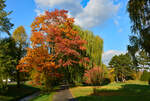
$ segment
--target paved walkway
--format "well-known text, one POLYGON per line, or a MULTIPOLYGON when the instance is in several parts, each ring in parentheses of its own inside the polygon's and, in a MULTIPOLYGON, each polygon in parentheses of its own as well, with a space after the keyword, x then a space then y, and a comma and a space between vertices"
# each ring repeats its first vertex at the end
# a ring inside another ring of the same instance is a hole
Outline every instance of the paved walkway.
POLYGON ((53 101, 76 101, 78 100, 74 99, 68 88, 70 88, 64 85, 62 87, 61 85, 61 89, 53 96, 53 101))

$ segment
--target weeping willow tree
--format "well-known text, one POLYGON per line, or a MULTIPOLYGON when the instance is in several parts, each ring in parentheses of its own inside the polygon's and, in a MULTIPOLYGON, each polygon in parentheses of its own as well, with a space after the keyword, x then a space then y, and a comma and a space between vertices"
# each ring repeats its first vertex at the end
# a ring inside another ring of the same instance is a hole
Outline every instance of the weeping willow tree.
POLYGON ((102 66, 102 59, 103 45, 103 39, 98 36, 95 36, 93 33, 93 32, 86 30, 81 29, 79 26, 74 26, 75 29, 79 31, 79 34, 82 39, 86 40, 87 44, 85 44, 86 48, 87 48, 86 51, 86 55, 89 56, 90 60, 89 67, 91 67, 91 69, 94 65, 101 66, 102 66))

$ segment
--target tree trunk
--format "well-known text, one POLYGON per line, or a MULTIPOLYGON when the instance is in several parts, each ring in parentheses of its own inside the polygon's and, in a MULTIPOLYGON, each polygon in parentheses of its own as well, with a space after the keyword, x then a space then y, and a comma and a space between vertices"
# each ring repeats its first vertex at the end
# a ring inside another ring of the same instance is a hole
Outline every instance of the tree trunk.
POLYGON ((117 75, 116 78, 116 82, 118 82, 119 81, 117 75))
MULTIPOLYGON (((19 89, 20 85, 20 72, 21 71, 17 70, 17 86, 19 89)), ((22 51, 22 46, 20 42, 19 47, 19 60, 21 59, 22 51)), ((19 63, 19 61, 17 62, 19 63)))
POLYGON ((124 76, 123 78, 122 76, 122 81, 125 82, 124 76))
POLYGON ((7 88, 8 81, 8 77, 6 76, 5 88, 6 86, 7 88))
POLYGON ((18 69, 17 71, 17 88, 21 87, 20 86, 20 73, 18 69))

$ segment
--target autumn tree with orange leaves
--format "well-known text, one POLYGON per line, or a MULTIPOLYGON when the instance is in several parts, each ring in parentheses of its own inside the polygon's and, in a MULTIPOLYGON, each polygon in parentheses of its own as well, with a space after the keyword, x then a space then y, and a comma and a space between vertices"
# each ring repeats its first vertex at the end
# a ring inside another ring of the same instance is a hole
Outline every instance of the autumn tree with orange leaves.
POLYGON ((85 52, 86 48, 85 49, 84 44, 86 44, 86 42, 80 38, 77 31, 73 28, 74 24, 74 20, 73 18, 69 18, 67 14, 69 12, 65 10, 56 10, 51 12, 47 11, 46 11, 44 15, 39 15, 41 16, 36 17, 31 26, 32 30, 32 34, 30 39, 32 43, 31 44, 32 48, 28 48, 27 55, 22 59, 21 60, 19 66, 18 64, 18 68, 20 71, 29 72, 34 82, 34 83, 43 85, 44 84, 47 88, 47 86, 52 85, 52 81, 56 80, 56 78, 59 78, 61 74, 62 75, 70 82, 74 82, 72 81, 76 79, 77 76, 76 73, 81 73, 82 70, 83 72, 83 67, 87 64, 89 60, 87 56, 86 58, 85 52))

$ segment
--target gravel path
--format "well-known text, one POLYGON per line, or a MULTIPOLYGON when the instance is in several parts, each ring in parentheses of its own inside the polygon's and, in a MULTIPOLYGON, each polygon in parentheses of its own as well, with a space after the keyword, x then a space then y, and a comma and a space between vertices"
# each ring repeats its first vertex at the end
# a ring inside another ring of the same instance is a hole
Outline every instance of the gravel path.
POLYGON ((61 85, 61 90, 58 91, 53 97, 53 101, 76 101, 78 100, 74 99, 68 88, 70 88, 64 85, 62 87, 61 85))

